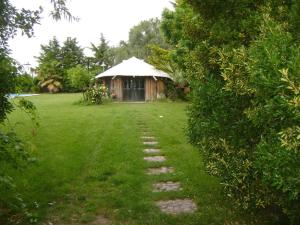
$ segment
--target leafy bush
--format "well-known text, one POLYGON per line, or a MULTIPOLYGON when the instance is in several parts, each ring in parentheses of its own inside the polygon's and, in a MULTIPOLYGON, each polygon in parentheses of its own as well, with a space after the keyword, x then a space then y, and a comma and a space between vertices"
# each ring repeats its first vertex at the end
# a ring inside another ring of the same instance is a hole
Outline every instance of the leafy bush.
POLYGON ((188 135, 191 142, 199 148, 204 156, 206 167, 209 173, 220 178, 226 194, 235 204, 241 208, 254 211, 260 210, 276 224, 300 224, 300 163, 299 159, 300 127, 300 76, 299 72, 300 48, 298 34, 294 29, 300 20, 299 11, 293 11, 293 16, 289 14, 298 3, 290 4, 283 2, 264 1, 259 3, 251 1, 205 1, 183 0, 176 7, 175 12, 168 11, 164 13, 163 28, 169 41, 177 47, 174 53, 174 59, 192 87, 192 103, 189 108, 188 135), (239 13, 233 9, 239 8, 239 13))
MULTIPOLYGON (((3 0, 1 2, 1 6, 0 15, 1 13, 0 27, 1 31, 0 36, 0 116, 0 187, 0 224, 24 224, 22 220, 16 215, 8 214, 16 209, 19 213, 20 209, 31 224, 37 221, 32 214, 28 211, 27 206, 19 195, 13 190, 15 186, 12 177, 9 177, 4 169, 7 166, 11 166, 17 168, 27 164, 28 158, 29 160, 27 149, 23 142, 18 138, 13 130, 5 131, 1 129, 7 127, 4 123, 7 118, 7 116, 15 107, 9 99, 8 94, 15 93, 17 86, 16 80, 17 70, 16 64, 13 59, 9 57, 8 41, 12 38, 20 31, 29 37, 33 36, 33 26, 40 21, 42 9, 34 11, 22 8, 23 9, 18 9, 8 0, 3 0)), ((51 14, 54 19, 59 20, 62 15, 72 20, 73 18, 66 6, 65 0, 51 0, 53 7, 51 14)), ((18 106, 20 108, 31 115, 31 119, 36 117, 34 104, 22 98, 18 106)), ((35 119, 34 120, 36 125, 37 124, 35 119)))
POLYGON ((16 63, 10 57, 5 54, 0 54, 0 118, 0 195, 0 224, 16 224, 16 221, 12 218, 17 216, 20 221, 23 219, 33 223, 35 220, 34 215, 30 212, 27 202, 26 204, 16 190, 16 183, 12 175, 14 173, 8 173, 8 170, 15 171, 20 170, 27 166, 33 159, 30 153, 29 148, 22 139, 18 137, 12 126, 5 123, 7 120, 7 115, 17 107, 28 114, 34 123, 34 130, 38 125, 38 119, 35 106, 29 101, 23 98, 13 101, 8 98, 8 94, 15 93, 18 89, 19 80, 18 80, 16 63))
MULTIPOLYGON (((29 146, 20 138, 17 135, 13 128, 11 126, 5 130, 0 130, 0 211, 1 215, 0 219, 0 223, 2 222, 6 224, 16 224, 16 222, 12 215, 18 215, 18 220, 22 221, 25 220, 31 223, 36 221, 35 216, 31 213, 29 208, 28 203, 24 202, 23 198, 16 190, 16 186, 15 181, 12 175, 15 171, 19 171, 25 168, 31 163, 35 161, 30 152, 29 146)), ((36 108, 33 103, 21 97, 15 106, 20 109, 30 116, 30 117, 33 122, 34 127, 32 131, 33 135, 35 134, 35 130, 38 126, 38 117, 36 113, 36 108)))
POLYGON ((87 104, 95 104, 97 105, 102 104, 104 99, 107 98, 108 98, 108 92, 107 88, 103 85, 98 86, 98 85, 93 86, 95 87, 91 87, 86 90, 83 94, 83 102, 87 104))
POLYGON ((178 100, 187 100, 187 95, 184 91, 184 87, 181 87, 180 84, 176 83, 173 82, 175 81, 167 80, 166 83, 166 94, 167 98, 173 101, 178 100))
POLYGON ((0 131, 0 170, 1 168, 0 177, 0 216, 1 214, 0 222, 12 224, 16 224, 12 216, 18 214, 19 219, 20 221, 22 217, 26 220, 33 222, 35 219, 32 213, 31 214, 27 204, 23 200, 22 196, 16 191, 16 186, 15 181, 13 177, 6 174, 6 170, 10 168, 15 171, 16 170, 20 170, 27 166, 34 160, 31 156, 28 151, 28 146, 24 144, 24 141, 19 138, 14 131, 15 130, 11 130, 7 132, 0 131))
POLYGON ((0 123, 4 121, 5 120, 8 113, 12 111, 13 107, 7 96, 10 93, 14 93, 16 89, 16 87, 15 89, 16 83, 17 69, 13 60, 5 54, 2 54, 0 49, 0 102, 0 123))
POLYGON ((88 72, 83 66, 79 65, 77 65, 77 66, 70 69, 67 72, 68 77, 70 81, 71 87, 72 87, 76 90, 82 91, 88 88, 88 87, 91 82, 93 75, 88 72))
POLYGON ((292 35, 284 30, 282 25, 277 24, 269 18, 265 16, 261 31, 260 37, 249 49, 249 60, 250 86, 255 92, 255 96, 249 109, 245 111, 246 116, 260 133, 261 137, 255 148, 255 158, 253 166, 261 178, 262 184, 272 194, 263 198, 263 202, 274 204, 281 208, 284 213, 288 214, 291 220, 295 224, 300 224, 300 218, 299 214, 300 208, 300 135, 300 67, 299 63, 300 57, 300 45, 294 43, 292 35))
POLYGON ((33 78, 28 74, 24 73, 24 74, 19 75, 16 77, 16 81, 17 91, 20 92, 26 93, 27 92, 31 92, 33 89, 33 78))

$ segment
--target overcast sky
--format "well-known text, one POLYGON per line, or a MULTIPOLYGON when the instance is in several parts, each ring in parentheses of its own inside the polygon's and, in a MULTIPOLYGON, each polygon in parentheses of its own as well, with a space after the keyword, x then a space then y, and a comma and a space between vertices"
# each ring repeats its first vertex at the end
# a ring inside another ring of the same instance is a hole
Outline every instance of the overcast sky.
MULTIPOLYGON (((91 42, 95 43, 99 43, 100 34, 103 33, 105 38, 108 40, 110 45, 117 45, 120 40, 128 40, 128 35, 130 28, 139 23, 140 21, 156 17, 160 17, 164 8, 173 8, 169 0, 68 0, 68 7, 73 15, 80 18, 80 22, 69 22, 64 20, 56 22, 49 18, 49 11, 45 10, 42 15, 43 17, 41 24, 34 27, 35 35, 30 39, 24 36, 19 35, 10 41, 10 47, 12 50, 12 57, 22 64, 30 63, 32 68, 37 65, 36 61, 34 57, 39 55, 41 44, 47 44, 49 40, 56 36, 61 43, 68 37, 76 37, 79 43, 83 47, 89 47, 91 42)), ((46 9, 50 8, 50 0, 10 0, 18 8, 25 7, 23 8, 37 9, 40 4, 46 9)), ((86 49, 85 54, 90 54, 86 49)))

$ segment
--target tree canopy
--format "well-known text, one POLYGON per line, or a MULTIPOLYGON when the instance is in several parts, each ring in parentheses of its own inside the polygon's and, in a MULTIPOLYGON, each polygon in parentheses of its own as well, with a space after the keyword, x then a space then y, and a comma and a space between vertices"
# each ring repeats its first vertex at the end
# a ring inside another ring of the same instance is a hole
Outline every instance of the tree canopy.
POLYGON ((119 45, 113 49, 115 61, 115 64, 119 64, 122 60, 127 59, 133 56, 137 57, 141 59, 147 60, 151 53, 150 46, 156 46, 164 48, 168 48, 168 46, 164 39, 164 38, 160 30, 160 20, 156 18, 142 21, 138 24, 130 29, 128 41, 121 41, 119 45))
POLYGON ((104 34, 101 34, 100 41, 98 44, 91 43, 91 49, 94 55, 91 59, 90 66, 91 70, 96 74, 102 72, 103 69, 106 69, 110 67, 114 64, 114 56, 111 48, 103 35, 104 34))
POLYGON ((68 91, 72 91, 67 74, 68 70, 84 63, 85 59, 84 60, 83 50, 78 44, 76 38, 67 38, 62 47, 55 36, 47 45, 42 45, 40 55, 37 59, 39 64, 37 70, 38 78, 40 81, 40 87, 47 90, 51 92, 56 92, 61 90, 68 91))

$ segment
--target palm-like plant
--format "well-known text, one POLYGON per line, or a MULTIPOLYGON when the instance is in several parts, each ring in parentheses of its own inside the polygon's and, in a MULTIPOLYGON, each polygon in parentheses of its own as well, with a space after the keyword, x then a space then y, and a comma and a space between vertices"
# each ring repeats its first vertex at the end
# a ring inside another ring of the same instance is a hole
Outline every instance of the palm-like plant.
POLYGON ((51 75, 44 78, 39 82, 39 86, 43 89, 47 89, 50 93, 55 93, 59 92, 62 88, 62 86, 61 77, 56 75, 51 75))

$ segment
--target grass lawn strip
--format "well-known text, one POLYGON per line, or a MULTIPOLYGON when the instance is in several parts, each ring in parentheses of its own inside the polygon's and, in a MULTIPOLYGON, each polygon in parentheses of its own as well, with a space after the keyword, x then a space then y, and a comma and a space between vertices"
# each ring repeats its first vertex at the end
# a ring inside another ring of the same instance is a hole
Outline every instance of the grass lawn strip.
POLYGON ((219 180, 206 174, 201 157, 197 149, 188 144, 184 131, 187 118, 185 113, 186 103, 170 103, 166 102, 158 103, 134 104, 124 103, 107 104, 99 106, 84 106, 73 104, 80 98, 82 94, 43 94, 29 98, 38 108, 40 126, 35 137, 31 136, 31 124, 28 118, 21 111, 16 110, 11 114, 9 119, 11 123, 18 123, 16 130, 18 134, 30 143, 34 156, 39 160, 22 171, 12 170, 11 174, 17 182, 17 190, 37 217, 39 224, 73 224, 80 225, 91 224, 99 219, 104 218, 114 225, 183 225, 232 224, 247 225, 256 219, 250 215, 243 215, 234 210, 233 206, 222 197, 220 190, 219 180), (178 217, 160 212, 154 202, 191 198, 202 209, 190 214, 182 214, 178 217), (159 137, 159 145, 154 146, 168 159, 163 162, 146 162, 142 159, 145 155, 141 141, 141 135, 146 136, 154 136, 159 137), (152 186, 155 182, 180 181, 182 190, 166 192, 152 192, 152 186), (147 131, 137 124, 138 120, 147 122, 147 131), (145 177, 146 173, 157 173, 145 177), (35 201, 39 207, 35 208, 35 201))

